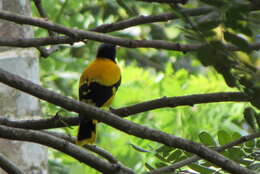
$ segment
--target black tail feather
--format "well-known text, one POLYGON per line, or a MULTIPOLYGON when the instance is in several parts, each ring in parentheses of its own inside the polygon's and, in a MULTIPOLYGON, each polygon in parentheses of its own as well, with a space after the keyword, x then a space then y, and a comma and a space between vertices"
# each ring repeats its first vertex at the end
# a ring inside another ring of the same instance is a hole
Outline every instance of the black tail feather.
POLYGON ((79 129, 78 128, 77 142, 76 142, 77 144, 82 146, 86 144, 91 144, 95 142, 96 138, 96 125, 97 121, 96 120, 82 119, 81 118, 79 129))

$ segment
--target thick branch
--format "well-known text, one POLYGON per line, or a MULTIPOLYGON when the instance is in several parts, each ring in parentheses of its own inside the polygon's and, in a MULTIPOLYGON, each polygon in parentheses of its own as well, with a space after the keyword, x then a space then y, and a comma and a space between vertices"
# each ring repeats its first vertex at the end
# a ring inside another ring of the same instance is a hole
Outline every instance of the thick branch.
POLYGON ((128 169, 124 168, 118 168, 118 166, 112 164, 100 159, 86 151, 81 148, 80 147, 62 139, 58 138, 55 137, 39 131, 27 130, 16 128, 11 128, 4 126, 0 126, 0 137, 13 140, 26 141, 38 143, 47 146, 51 147, 69 155, 78 160, 90 166, 103 173, 116 174, 114 173, 123 174, 133 174, 133 172, 128 169))
MULTIPOLYGON (((181 161, 177 162, 172 165, 168 166, 153 170, 149 172, 145 173, 146 174, 160 174, 164 173, 173 172, 175 170, 185 166, 189 164, 197 161, 201 159, 201 158, 195 155, 191 157, 181 161)), ((216 151, 221 152, 225 150, 233 147, 246 142, 250 140, 255 139, 260 137, 260 132, 259 132, 244 136, 232 142, 220 147, 216 148, 216 151)))
POLYGON ((0 155, 0 168, 1 168, 6 172, 12 174, 24 174, 14 163, 6 158, 1 154, 0 155))
POLYGON ((202 145, 182 138, 167 134, 163 132, 156 130, 143 126, 137 124, 121 118, 116 115, 87 104, 82 103, 64 96, 58 94, 42 87, 18 76, 10 73, 1 69, 0 70, 0 81, 5 84, 15 88, 56 105, 57 105, 65 109, 79 113, 82 113, 91 119, 95 119, 99 121, 103 122, 117 129, 144 139, 148 139, 154 141, 173 147, 179 148, 195 154, 219 166, 223 169, 231 173, 242 174, 252 174, 255 173, 245 168, 240 166, 233 161, 228 159, 222 155, 202 145))

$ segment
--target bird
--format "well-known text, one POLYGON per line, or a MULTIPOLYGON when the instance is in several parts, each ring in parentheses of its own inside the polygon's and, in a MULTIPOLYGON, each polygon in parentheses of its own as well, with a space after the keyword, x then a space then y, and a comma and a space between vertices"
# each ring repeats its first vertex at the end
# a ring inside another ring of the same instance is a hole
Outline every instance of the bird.
MULTIPOLYGON (((116 45, 104 43, 99 46, 95 60, 86 67, 80 77, 79 84, 79 100, 82 102, 93 105, 100 108, 104 107, 108 107, 111 105, 117 91, 121 83, 121 71, 115 59, 116 57, 116 45)), ((82 113, 79 113, 80 122, 78 130, 76 145, 83 146, 87 144, 91 144, 95 143, 96 139, 96 125, 98 122, 97 120, 91 119, 82 113)))

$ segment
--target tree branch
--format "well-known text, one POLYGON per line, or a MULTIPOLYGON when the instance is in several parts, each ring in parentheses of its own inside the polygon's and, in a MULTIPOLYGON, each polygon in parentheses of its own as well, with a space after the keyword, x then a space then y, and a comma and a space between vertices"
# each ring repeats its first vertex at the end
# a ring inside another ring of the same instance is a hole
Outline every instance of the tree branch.
MULTIPOLYGON (((173 147, 179 148, 192 153, 196 154, 201 157, 219 166, 223 169, 231 173, 242 174, 252 174, 255 173, 237 164, 233 161, 228 159, 222 155, 207 147, 198 143, 193 142, 179 137, 167 134, 163 132, 146 127, 123 119, 109 112, 100 109, 90 105, 74 100, 51 91, 18 76, 10 73, 4 70, 0 69, 0 82, 12 87, 15 88, 56 105, 68 110, 83 114, 91 119, 95 119, 99 121, 103 122, 117 129, 144 139, 148 139, 154 141, 173 147)), ((1 129, 0 133, 2 133, 1 129)))
POLYGON ((121 168, 117 165, 112 164, 100 159, 95 156, 84 150, 78 146, 71 143, 62 139, 47 134, 39 131, 30 130, 26 130, 17 128, 11 128, 4 126, 0 126, 0 137, 12 140, 25 141, 33 142, 47 146, 51 147, 69 155, 74 158, 90 166, 103 173, 116 174, 114 173, 121 174, 134 174, 134 172, 129 169, 122 167, 121 168))
MULTIPOLYGON (((173 19, 178 19, 179 17, 172 13, 163 13, 161 14, 155 15, 151 15, 145 16, 143 15, 136 17, 128 19, 113 23, 108 24, 104 24, 96 27, 92 29, 89 30, 91 31, 100 32, 104 33, 116 31, 139 25, 152 23, 159 22, 166 22, 173 19)), ((202 8, 188 9, 184 9, 180 10, 180 11, 188 16, 198 16, 209 13, 210 12, 214 9, 210 7, 200 7, 202 8)))
MULTIPOLYGON (((110 109, 111 112, 121 117, 126 117, 135 114, 165 107, 169 107, 173 108, 179 106, 192 106, 196 104, 210 103, 215 102, 229 102, 234 101, 238 102, 249 101, 251 100, 243 93, 239 92, 219 92, 221 93, 202 94, 190 95, 186 96, 170 97, 165 97, 136 104, 129 106, 116 109, 110 109)), ((33 129, 37 130, 57 128, 70 126, 74 126, 79 124, 79 118, 74 116, 68 117, 67 115, 66 117, 57 115, 53 117, 45 119, 25 120, 11 120, 2 116, 0 118, 0 124, 6 126, 27 129, 33 129)))
MULTIPOLYGON (((121 46, 132 48, 142 47, 145 48, 153 48, 170 50, 181 51, 185 52, 194 51, 200 48, 203 45, 187 45, 169 42, 161 40, 142 40, 124 39, 119 37, 111 36, 99 33, 93 32, 81 32, 77 33, 75 30, 75 35, 77 35, 77 38, 74 38, 66 36, 44 37, 46 38, 28 38, 24 39, 18 38, 0 38, 0 46, 21 47, 36 47, 49 45, 62 44, 72 44, 76 42, 83 41, 87 39, 96 41, 109 43, 121 46)), ((256 49, 260 49, 260 43, 256 45, 256 49)), ((233 47, 231 47, 231 49, 235 50, 239 50, 237 48, 233 47)))
MULTIPOLYGON (((36 47, 49 45, 62 44, 72 44, 75 42, 82 41, 86 39, 94 40, 96 41, 109 43, 126 47, 131 48, 143 47, 144 48, 153 48, 171 50, 186 52, 195 51, 202 47, 203 45, 180 44, 176 43, 168 42, 160 40, 142 40, 122 39, 122 38, 105 35, 103 34, 93 33, 90 35, 86 34, 88 35, 83 34, 77 38, 72 38, 65 36, 60 36, 40 38, 23 38, 25 39, 17 38, 0 38, 0 46, 21 47, 36 47)), ((249 47, 253 50, 259 50, 260 48, 260 43, 252 43, 254 44, 249 44, 249 47)), ((233 51, 237 51, 240 50, 236 47, 231 45, 226 45, 227 50, 233 51)))
POLYGON ((46 129, 59 128, 63 127, 79 125, 79 117, 74 116, 70 117, 60 117, 62 116, 57 117, 55 116, 50 118, 44 119, 23 120, 9 120, 9 119, 2 116, 0 116, 0 124, 5 126, 18 128, 29 129, 39 130, 46 129))
MULTIPOLYGON (((120 166, 120 164, 119 164, 117 159, 113 157, 110 153, 99 147, 95 145, 86 145, 83 147, 97 154, 106 159, 111 163, 112 163, 116 164, 120 166)), ((63 133, 54 132, 50 131, 43 131, 41 132, 47 133, 51 135, 56 137, 61 138, 74 144, 75 144, 76 140, 76 138, 69 135, 67 135, 63 133)))
POLYGON ((171 108, 179 106, 192 106, 196 104, 210 103, 215 102, 227 102, 231 101, 235 102, 241 101, 239 102, 246 101, 250 101, 249 97, 247 97, 244 93, 238 92, 218 92, 220 93, 202 94, 190 95, 186 96, 168 97, 164 97, 157 99, 148 101, 117 109, 112 109, 112 112, 122 117, 127 116, 134 114, 141 113, 139 112, 144 112, 155 109, 166 107, 171 107, 171 108))
MULTIPOLYGON (((164 167, 150 171, 151 172, 147 172, 144 174, 160 174, 164 173, 173 172, 175 170, 185 166, 189 164, 197 161, 201 159, 201 158, 195 155, 191 157, 181 161, 175 163, 169 166, 164 167)), ((235 146, 246 142, 250 140, 255 139, 260 137, 260 132, 257 132, 252 134, 244 136, 232 142, 222 146, 215 149, 216 151, 221 152, 229 148, 231 148, 235 146)))
POLYGON ((0 155, 0 167, 6 172, 12 174, 24 174, 14 163, 6 158, 1 154, 0 155))
MULTIPOLYGON (((56 51, 58 50, 58 46, 56 45, 51 46, 53 47, 47 48, 41 47, 37 47, 38 51, 40 52, 40 56, 46 58, 51 54, 56 51)), ((43 9, 42 5, 42 1, 40 0, 33 0, 36 7, 41 17, 45 19, 43 20, 48 20, 48 16, 44 9, 43 9)), ((49 30, 48 31, 49 36, 55 36, 55 33, 53 31, 49 30)))
MULTIPOLYGON (((64 27, 60 25, 45 21, 23 16, 17 15, 4 11, 0 11, 0 18, 22 24, 27 24, 37 26, 54 31, 60 33, 68 35, 69 36, 58 36, 42 38, 29 38, 25 39, 17 38, 19 39, 11 38, 13 39, 7 38, 0 38, 0 46, 28 47, 36 47, 48 45, 61 44, 71 44, 78 41, 83 41, 87 39, 93 40, 101 42, 105 42, 126 47, 133 48, 139 47, 163 49, 179 51, 187 52, 190 51, 194 51, 198 49, 204 45, 183 45, 176 43, 168 42, 161 40, 143 40, 123 39, 119 37, 110 36, 105 34, 89 31, 80 30, 64 27)), ((251 48, 255 50, 260 49, 260 43, 251 44, 251 48)), ((227 49, 234 51, 239 49, 234 46, 226 45, 227 49)))
MULTIPOLYGON (((41 17, 45 19, 43 20, 48 20, 48 16, 46 12, 44 10, 42 6, 42 1, 40 0, 33 0, 36 7, 41 17)), ((48 31, 48 32, 50 36, 54 36, 55 34, 55 33, 49 30, 48 31)))

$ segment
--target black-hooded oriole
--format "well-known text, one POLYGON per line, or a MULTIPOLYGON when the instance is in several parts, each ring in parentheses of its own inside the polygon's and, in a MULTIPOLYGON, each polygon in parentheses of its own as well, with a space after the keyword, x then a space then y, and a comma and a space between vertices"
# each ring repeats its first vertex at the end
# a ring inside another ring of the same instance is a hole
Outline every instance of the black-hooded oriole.
MULTIPOLYGON (((80 78, 79 87, 79 100, 86 103, 91 104, 97 107, 107 107, 111 104, 117 90, 121 82, 121 74, 119 66, 116 63, 115 56, 116 58, 116 46, 109 44, 101 44, 98 49, 97 55, 95 60, 85 68, 80 78)), ((96 138, 96 128, 97 120, 92 120, 88 118, 83 114, 79 114, 80 120, 80 125, 78 131, 77 140, 77 144, 82 146, 86 144, 91 144, 95 142, 96 138)))

